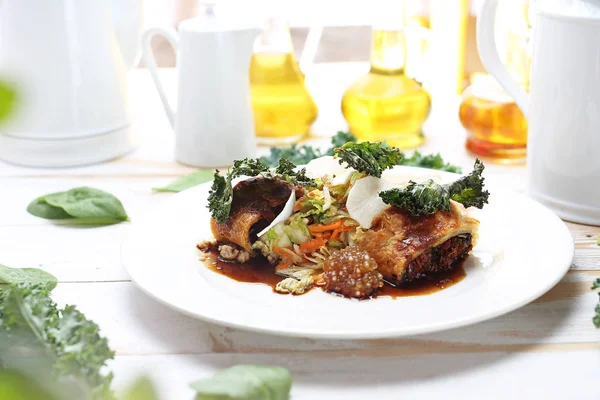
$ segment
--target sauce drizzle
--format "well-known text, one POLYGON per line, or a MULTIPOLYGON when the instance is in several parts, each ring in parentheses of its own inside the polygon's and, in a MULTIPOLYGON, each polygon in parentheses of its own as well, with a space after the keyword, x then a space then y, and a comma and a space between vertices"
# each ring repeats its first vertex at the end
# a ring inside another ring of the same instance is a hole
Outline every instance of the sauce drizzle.
MULTIPOLYGON (((275 290, 276 284, 285 278, 275 273, 273 266, 267 264, 265 260, 255 259, 243 264, 226 262, 218 258, 218 250, 213 249, 207 252, 202 252, 205 256, 204 264, 212 270, 231 279, 241 282, 250 283, 258 283, 268 285, 276 294, 275 290)), ((390 297, 392 298, 427 295, 440 291, 454 285, 462 280, 466 277, 466 273, 461 262, 451 270, 423 277, 418 280, 397 287, 384 282, 384 285, 374 297, 390 297)))

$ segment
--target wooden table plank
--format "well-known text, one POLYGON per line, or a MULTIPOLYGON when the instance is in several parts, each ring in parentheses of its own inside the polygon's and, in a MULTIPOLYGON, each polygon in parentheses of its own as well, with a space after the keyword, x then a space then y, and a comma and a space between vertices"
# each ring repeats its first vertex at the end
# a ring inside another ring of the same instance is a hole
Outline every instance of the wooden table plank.
POLYGON ((412 399, 433 398, 488 399, 598 399, 593 383, 597 381, 600 362, 597 351, 570 350, 565 352, 510 353, 502 352, 471 354, 453 354, 399 357, 395 355, 364 356, 349 352, 335 356, 318 357, 313 354, 272 354, 268 355, 248 354, 120 356, 111 364, 115 374, 115 385, 121 391, 133 380, 142 374, 150 376, 156 384, 162 399, 192 399, 193 393, 187 385, 194 380, 210 376, 220 369, 236 364, 269 364, 280 365, 290 369, 293 377, 292 399, 297 400, 412 399))
POLYGON ((533 303, 509 314, 472 326, 443 332, 400 339, 362 340, 316 340, 281 337, 249 332, 206 323, 181 314, 151 299, 128 282, 86 283, 62 283, 55 289, 54 298, 60 304, 75 304, 90 318, 98 323, 112 346, 120 355, 158 354, 204 354, 212 352, 274 353, 283 352, 317 352, 328 351, 334 354, 351 349, 361 349, 366 352, 379 351, 397 355, 443 353, 478 353, 484 351, 527 351, 534 344, 562 345, 573 343, 585 343, 594 347, 598 340, 598 332, 591 321, 597 297, 590 289, 591 281, 600 276, 600 272, 572 272, 546 295, 533 303))

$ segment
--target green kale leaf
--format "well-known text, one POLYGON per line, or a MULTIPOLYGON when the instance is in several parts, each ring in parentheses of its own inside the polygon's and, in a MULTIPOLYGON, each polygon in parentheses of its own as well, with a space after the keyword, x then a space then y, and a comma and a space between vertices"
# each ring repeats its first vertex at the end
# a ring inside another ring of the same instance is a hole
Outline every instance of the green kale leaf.
MULTIPOLYGON (((599 300, 594 310, 595 314, 592 320, 596 328, 600 328, 600 293, 598 293, 599 295, 599 300)), ((597 278, 593 283, 592 287, 591 288, 592 290, 596 290, 600 289, 600 278, 597 278)))
POLYGON ((14 353, 27 348, 27 355, 22 357, 29 357, 33 354, 41 354, 44 360, 50 360, 56 375, 63 381, 71 382, 84 393, 90 393, 93 400, 106 400, 114 398, 111 389, 112 374, 101 372, 107 361, 115 356, 108 346, 106 339, 100 336, 99 329, 95 323, 89 320, 71 305, 59 310, 50 297, 47 287, 42 284, 28 284, 18 283, 0 291, 0 364, 9 368, 18 358, 14 353))
POLYGON ((396 148, 390 147, 381 142, 365 142, 357 143, 349 142, 335 149, 334 152, 341 164, 345 162, 350 167, 371 176, 380 177, 383 171, 396 165, 400 165, 402 158, 402 153, 396 148))
POLYGON ((466 207, 474 207, 481 208, 488 203, 489 192, 483 189, 484 185, 484 179, 482 175, 484 169, 484 165, 478 158, 475 163, 474 170, 468 175, 448 184, 441 185, 431 180, 419 183, 411 182, 404 188, 396 188, 380 192, 379 195, 384 202, 402 209, 414 216, 432 214, 438 211, 446 211, 450 210, 450 200, 458 202, 462 204, 466 207))

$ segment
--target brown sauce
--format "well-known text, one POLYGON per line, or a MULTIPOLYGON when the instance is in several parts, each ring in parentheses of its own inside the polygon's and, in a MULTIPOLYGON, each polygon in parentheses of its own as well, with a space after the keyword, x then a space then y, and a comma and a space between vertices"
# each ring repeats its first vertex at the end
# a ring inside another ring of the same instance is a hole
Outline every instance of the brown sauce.
MULTIPOLYGON (((263 260, 255 259, 243 264, 226 262, 219 259, 217 250, 211 250, 208 252, 203 252, 206 256, 204 262, 209 268, 218 273, 239 282, 266 284, 275 292, 276 284, 285 278, 276 274, 273 266, 269 265, 263 260)), ((413 282, 397 287, 391 285, 387 283, 381 288, 375 297, 389 297, 393 298, 426 295, 440 291, 454 285, 462 280, 466 277, 466 273, 461 263, 449 271, 442 272, 427 276, 413 282)))

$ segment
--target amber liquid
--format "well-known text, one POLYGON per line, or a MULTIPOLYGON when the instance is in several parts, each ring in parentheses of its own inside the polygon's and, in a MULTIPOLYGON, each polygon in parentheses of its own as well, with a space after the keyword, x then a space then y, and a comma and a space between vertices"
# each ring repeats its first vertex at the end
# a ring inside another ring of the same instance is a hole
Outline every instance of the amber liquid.
POLYGON ((402 148, 416 147, 423 142, 422 127, 429 114, 431 106, 431 97, 420 83, 406 76, 404 68, 406 51, 404 34, 400 31, 373 30, 373 38, 370 71, 352 84, 346 91, 342 100, 342 111, 351 131, 360 141, 385 141, 394 146, 402 148))
POLYGON ((468 131, 468 136, 466 144, 467 149, 478 156, 505 163, 514 163, 524 161, 526 156, 527 132, 527 123, 521 111, 515 103, 500 103, 470 95, 464 99, 459 110, 459 117, 462 124, 468 131))
POLYGON ((289 143, 297 141, 308 134, 311 125, 316 119, 318 112, 317 106, 305 86, 304 77, 292 53, 255 53, 252 57, 250 67, 250 79, 252 104, 254 115, 256 134, 259 142, 267 144, 289 143))

